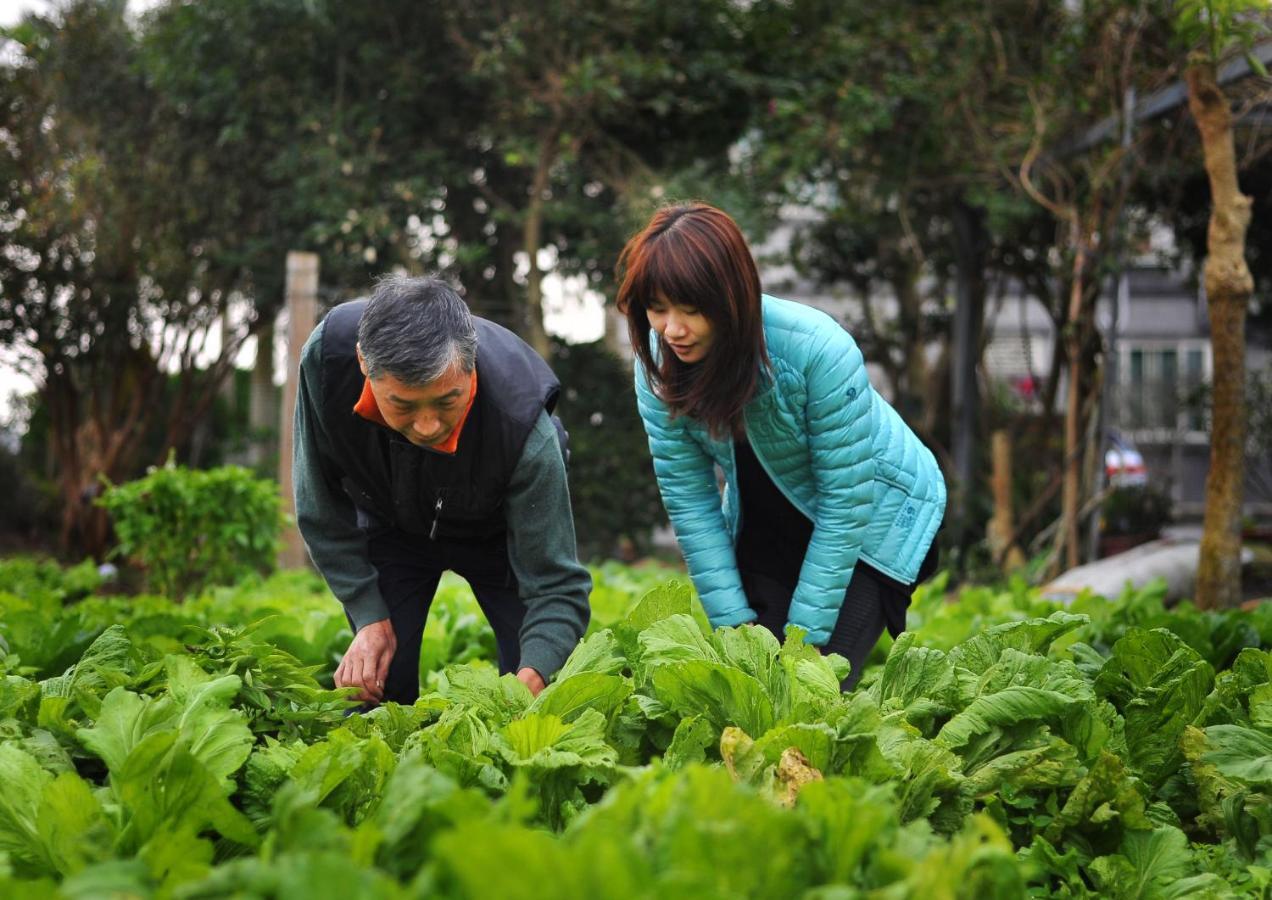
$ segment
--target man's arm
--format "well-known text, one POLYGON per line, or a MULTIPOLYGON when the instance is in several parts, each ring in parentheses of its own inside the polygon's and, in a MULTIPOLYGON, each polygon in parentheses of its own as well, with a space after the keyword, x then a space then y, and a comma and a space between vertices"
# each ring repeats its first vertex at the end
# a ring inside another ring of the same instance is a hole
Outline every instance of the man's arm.
POLYGON ((565 467, 556 430, 545 411, 531 431, 511 480, 505 504, 510 562, 526 612, 520 635, 521 644, 520 677, 525 682, 522 672, 530 668, 545 681, 560 668, 586 631, 590 616, 589 596, 591 588, 591 575, 579 562, 565 467))
POLYGON ((336 686, 358 686, 362 691, 358 699, 365 701, 381 699, 388 667, 396 648, 387 606, 378 588, 378 574, 369 560, 366 537, 357 526, 355 507, 339 485, 339 477, 330 461, 329 440, 322 421, 321 349, 323 325, 318 326, 308 340, 302 353, 294 421, 293 476, 297 523, 311 558, 348 614, 357 634, 335 675, 336 686))

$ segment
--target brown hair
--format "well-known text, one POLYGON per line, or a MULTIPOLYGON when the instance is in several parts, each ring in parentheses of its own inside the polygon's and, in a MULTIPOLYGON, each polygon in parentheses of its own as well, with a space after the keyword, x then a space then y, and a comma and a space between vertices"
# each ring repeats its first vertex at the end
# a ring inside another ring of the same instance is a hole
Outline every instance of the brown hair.
POLYGON ((743 409, 755 394, 762 370, 768 363, 763 335, 759 278, 754 259, 736 222, 723 211, 696 201, 659 209, 644 229, 629 240, 619 257, 617 307, 627 317, 630 340, 648 375, 651 386, 675 416, 685 415, 706 424, 713 436, 741 433, 743 409), (661 296, 674 303, 698 309, 713 326, 713 343, 705 359, 693 364, 682 363, 661 340, 661 362, 656 362, 650 346, 650 325, 645 310, 661 296))

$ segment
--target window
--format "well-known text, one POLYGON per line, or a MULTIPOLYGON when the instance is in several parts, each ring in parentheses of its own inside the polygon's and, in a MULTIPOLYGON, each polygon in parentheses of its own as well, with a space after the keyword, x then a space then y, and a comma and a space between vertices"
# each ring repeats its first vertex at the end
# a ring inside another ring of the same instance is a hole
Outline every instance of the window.
POLYGON ((1206 422, 1202 407, 1200 389, 1208 379, 1210 364, 1209 344, 1200 338, 1180 341, 1127 341, 1122 344, 1117 415, 1121 428, 1132 433, 1137 440, 1168 441, 1182 436, 1186 439, 1205 440, 1206 422))

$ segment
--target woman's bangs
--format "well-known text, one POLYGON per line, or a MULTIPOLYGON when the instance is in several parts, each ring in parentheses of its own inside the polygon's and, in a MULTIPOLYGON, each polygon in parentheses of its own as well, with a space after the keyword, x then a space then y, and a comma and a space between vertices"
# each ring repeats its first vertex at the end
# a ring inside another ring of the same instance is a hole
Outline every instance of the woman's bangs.
POLYGON ((695 308, 712 320, 718 320, 723 312, 724 318, 728 318, 727 308, 727 298, 721 296, 722 285, 712 283, 706 268, 697 257, 687 254, 677 247, 668 252, 652 253, 649 263, 649 273, 646 279, 650 302, 659 295, 680 306, 695 308))

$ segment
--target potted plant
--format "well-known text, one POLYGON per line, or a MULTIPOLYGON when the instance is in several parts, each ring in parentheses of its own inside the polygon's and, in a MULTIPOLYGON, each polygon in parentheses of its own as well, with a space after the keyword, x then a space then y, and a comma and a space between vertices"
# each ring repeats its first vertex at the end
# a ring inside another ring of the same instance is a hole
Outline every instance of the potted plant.
POLYGON ((1171 501, 1165 493, 1148 485, 1131 485, 1112 488, 1101 504, 1101 524, 1099 546, 1101 557, 1111 556, 1159 537, 1163 526, 1170 521, 1171 501))

